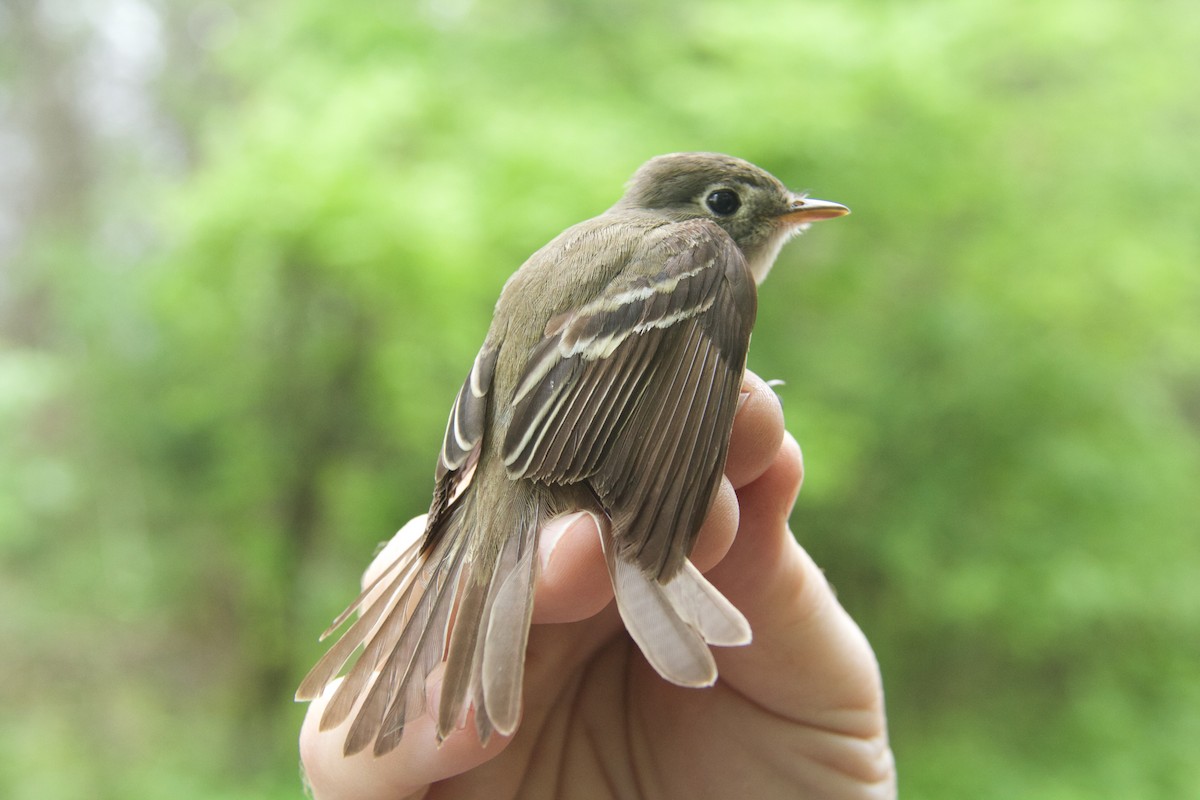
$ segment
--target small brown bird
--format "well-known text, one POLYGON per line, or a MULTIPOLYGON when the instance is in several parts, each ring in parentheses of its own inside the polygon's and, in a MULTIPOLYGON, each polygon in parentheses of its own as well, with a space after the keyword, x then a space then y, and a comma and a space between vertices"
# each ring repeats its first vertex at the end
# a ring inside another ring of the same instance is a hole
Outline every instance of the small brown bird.
POLYGON ((436 714, 439 740, 461 726, 473 704, 479 740, 516 731, 520 716, 525 649, 531 620, 539 530, 553 516, 582 509, 597 518, 618 608, 629 634, 663 679, 685 686, 710 686, 718 676, 709 645, 743 645, 752 637, 746 619, 687 560, 723 473, 757 302, 756 284, 765 278, 783 244, 814 221, 845 215, 847 207, 790 192, 772 175, 740 159, 706 152, 655 157, 636 171, 621 199, 604 214, 569 228, 536 253, 509 280, 502 291, 488 335, 451 410, 424 537, 394 561, 332 625, 326 636, 359 610, 362 614, 305 678, 295 697, 307 701, 319 697, 361 644, 366 646, 334 693, 321 719, 322 731, 343 723, 364 696, 344 743, 347 756, 371 745, 378 756, 397 746, 407 722, 426 712, 426 677, 442 661, 446 666, 436 714))

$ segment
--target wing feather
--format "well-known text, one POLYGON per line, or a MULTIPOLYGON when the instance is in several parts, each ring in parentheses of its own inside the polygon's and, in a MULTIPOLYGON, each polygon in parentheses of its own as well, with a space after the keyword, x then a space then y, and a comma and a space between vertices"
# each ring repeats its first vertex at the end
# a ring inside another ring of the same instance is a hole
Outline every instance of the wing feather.
POLYGON ((511 420, 502 446, 509 475, 554 484, 587 482, 612 519, 619 551, 660 580, 674 576, 685 559, 721 478, 756 305, 756 289, 743 257, 729 237, 712 223, 698 220, 674 226, 675 230, 590 303, 547 326, 547 335, 531 353, 514 395, 511 420))
POLYGON ((480 350, 470 371, 453 403, 435 473, 435 487, 421 547, 421 553, 427 552, 437 544, 451 512, 470 485, 475 473, 488 423, 488 402, 500 349, 500 342, 488 339, 480 350))

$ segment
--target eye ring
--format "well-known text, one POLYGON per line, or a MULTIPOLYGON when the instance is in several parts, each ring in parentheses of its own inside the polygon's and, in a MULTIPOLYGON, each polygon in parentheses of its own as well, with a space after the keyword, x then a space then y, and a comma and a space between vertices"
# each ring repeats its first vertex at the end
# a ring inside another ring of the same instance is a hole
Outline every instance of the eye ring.
POLYGON ((714 190, 707 195, 704 202, 708 210, 715 215, 721 217, 731 216, 738 211, 742 203, 738 193, 731 189, 723 188, 714 190))

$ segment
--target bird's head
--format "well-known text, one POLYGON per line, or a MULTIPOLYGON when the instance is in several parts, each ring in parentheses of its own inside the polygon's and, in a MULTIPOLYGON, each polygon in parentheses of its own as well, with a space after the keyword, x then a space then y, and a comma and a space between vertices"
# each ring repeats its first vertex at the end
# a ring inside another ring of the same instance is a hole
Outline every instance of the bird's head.
POLYGON ((841 204, 819 200, 789 190, 771 174, 741 159, 714 153, 677 153, 655 157, 642 165, 628 182, 625 194, 614 208, 656 211, 678 221, 700 218, 710 219, 726 231, 742 251, 757 281, 763 281, 783 243, 815 221, 834 218, 849 213, 849 209, 841 204))

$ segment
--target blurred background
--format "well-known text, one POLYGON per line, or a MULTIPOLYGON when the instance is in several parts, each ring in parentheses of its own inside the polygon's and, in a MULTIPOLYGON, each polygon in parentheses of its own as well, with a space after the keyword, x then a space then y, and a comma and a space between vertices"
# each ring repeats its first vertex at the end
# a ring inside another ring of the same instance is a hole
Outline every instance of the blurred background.
POLYGON ((925 0, 696 0, 221 2, 206 0, 0 0, 0 742, 0 795, 6 798, 293 797, 300 793, 295 737, 304 708, 290 702, 296 682, 322 650, 315 637, 350 597, 375 545, 426 507, 445 418, 509 272, 558 231, 609 206, 636 165, 657 153, 696 148, 734 153, 855 212, 788 247, 763 290, 749 366, 782 387, 787 422, 805 449, 808 479, 791 522, 879 652, 903 793, 916 798, 1180 798, 1200 792, 1200 90, 1200 8, 1185 0, 925 0))

